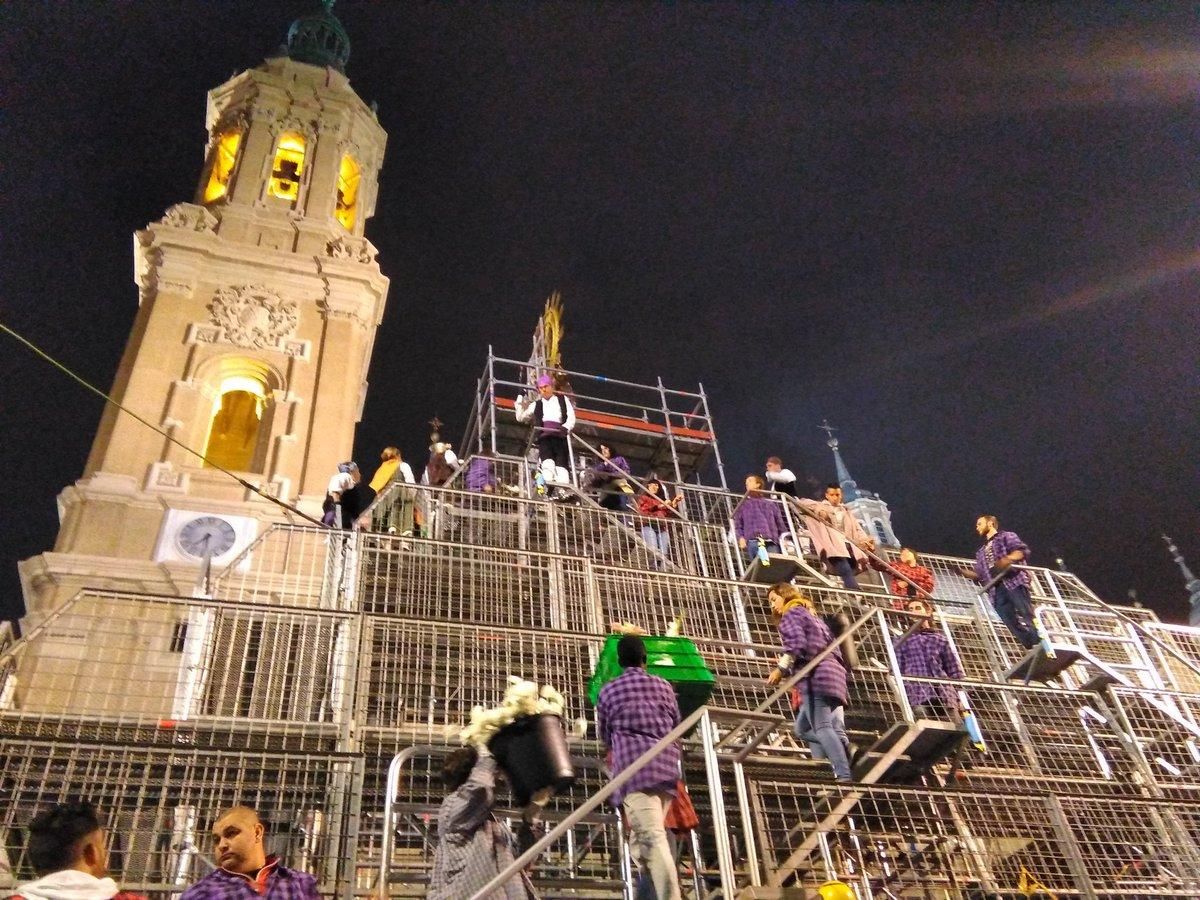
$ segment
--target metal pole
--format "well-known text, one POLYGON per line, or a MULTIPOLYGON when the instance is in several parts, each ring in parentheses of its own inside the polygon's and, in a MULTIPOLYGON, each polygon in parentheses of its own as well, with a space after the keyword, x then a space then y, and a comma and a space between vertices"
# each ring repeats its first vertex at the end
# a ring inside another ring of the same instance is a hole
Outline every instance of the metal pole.
POLYGON ((379 881, 378 885, 380 896, 386 897, 390 875, 391 858, 394 851, 395 831, 394 802, 398 791, 401 770, 415 755, 435 752, 436 748, 430 745, 419 745, 404 749, 394 756, 387 771, 383 815, 383 833, 381 841, 381 858, 379 868, 379 881))
POLYGON ((723 490, 728 491, 724 467, 717 440, 705 391, 702 382, 698 384, 700 395, 700 399, 703 405, 704 415, 706 422, 706 430, 713 435, 712 440, 713 449, 717 464, 720 483, 723 490))
POLYGON ((657 376, 657 384, 661 400, 661 407, 664 418, 665 429, 671 455, 676 483, 682 483, 683 479, 675 446, 671 420, 671 413, 667 403, 665 390, 661 376, 657 376))
POLYGON ((495 379, 493 346, 489 344, 488 351, 487 374, 488 374, 487 395, 488 409, 490 420, 490 441, 492 453, 497 454, 496 425, 495 379))
POLYGON ((762 875, 758 859, 757 840, 755 836, 749 799, 749 791, 743 763, 736 759, 733 763, 733 769, 743 833, 747 867, 751 885, 762 886, 762 875))
POLYGON ((699 727, 709 789, 710 806, 717 856, 717 862, 723 897, 734 898, 736 891, 736 884, 724 804, 723 788, 719 770, 719 762, 715 746, 716 736, 707 708, 704 708, 699 727))

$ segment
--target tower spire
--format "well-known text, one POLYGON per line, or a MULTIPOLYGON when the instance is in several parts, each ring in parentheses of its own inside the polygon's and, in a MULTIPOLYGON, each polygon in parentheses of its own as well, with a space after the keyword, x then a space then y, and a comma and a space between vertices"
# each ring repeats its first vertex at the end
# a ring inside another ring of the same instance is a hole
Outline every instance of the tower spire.
POLYGON ((849 472, 839 451, 839 440, 833 435, 836 430, 825 418, 819 429, 825 431, 827 435, 827 443, 834 455, 837 480, 843 491, 844 502, 850 502, 859 498, 859 488, 849 472))
POLYGON ((344 28, 332 11, 334 0, 320 0, 319 9, 294 21, 289 28, 286 44, 286 55, 295 61, 323 67, 330 67, 344 74, 350 51, 350 42, 344 28))
POLYGON ((1189 624, 1195 626, 1200 624, 1200 579, 1189 568, 1182 554, 1169 536, 1163 534, 1162 538, 1166 544, 1168 551, 1180 569, 1185 582, 1185 588, 1189 593, 1190 606, 1189 615, 1189 624))

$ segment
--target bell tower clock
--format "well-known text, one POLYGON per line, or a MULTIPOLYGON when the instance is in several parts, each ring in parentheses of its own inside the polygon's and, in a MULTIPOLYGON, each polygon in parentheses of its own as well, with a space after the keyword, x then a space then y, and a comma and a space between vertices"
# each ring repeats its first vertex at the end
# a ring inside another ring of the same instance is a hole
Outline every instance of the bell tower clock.
POLYGON ((169 207, 162 218, 133 235, 137 310, 111 393, 115 399, 201 455, 190 453, 110 405, 105 410, 81 479, 60 493, 60 530, 54 551, 20 563, 27 610, 36 619, 84 585, 188 592, 205 547, 218 563, 238 555, 281 510, 220 470, 226 469, 271 495, 318 515, 328 476, 350 453, 362 407, 375 334, 389 289, 364 230, 374 211, 386 137, 375 112, 356 94, 345 74, 350 42, 327 2, 321 9, 292 23, 285 50, 213 89, 207 97, 207 139, 193 197, 169 207))

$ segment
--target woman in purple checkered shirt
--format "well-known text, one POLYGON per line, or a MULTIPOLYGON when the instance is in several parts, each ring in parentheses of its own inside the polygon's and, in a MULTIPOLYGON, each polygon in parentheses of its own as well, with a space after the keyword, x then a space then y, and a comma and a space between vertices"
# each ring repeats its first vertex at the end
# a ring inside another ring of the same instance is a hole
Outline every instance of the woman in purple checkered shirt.
MULTIPOLYGON (((851 781, 850 744, 845 729, 845 708, 847 701, 847 673, 840 650, 835 650, 798 684, 800 699, 794 727, 796 736, 806 741, 814 758, 827 758, 839 783, 851 781)), ((816 616, 813 603, 791 584, 781 583, 771 587, 768 597, 772 613, 779 617, 779 629, 785 651, 767 680, 768 685, 774 685, 801 668, 833 642, 834 638, 828 626, 816 616)))

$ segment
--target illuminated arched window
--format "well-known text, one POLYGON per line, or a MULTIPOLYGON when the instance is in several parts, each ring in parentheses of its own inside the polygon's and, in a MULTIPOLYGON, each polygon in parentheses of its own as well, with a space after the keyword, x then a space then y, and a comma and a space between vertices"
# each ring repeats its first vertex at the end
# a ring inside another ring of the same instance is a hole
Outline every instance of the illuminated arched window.
POLYGON ((203 192, 202 202, 206 204, 211 203, 223 197, 227 192, 243 134, 236 130, 222 133, 216 140, 210 167, 210 174, 203 192))
POLYGON ((335 214, 338 221, 348 230, 353 230, 356 221, 358 196, 360 179, 360 167, 350 155, 343 155, 340 163, 338 180, 336 210, 335 214))
POLYGON ((272 169, 269 189, 272 196, 295 202, 298 196, 300 181, 304 163, 306 144, 304 137, 294 132, 289 132, 282 135, 279 140, 272 169))
POLYGON ((205 455, 211 465, 239 471, 251 470, 255 458, 266 399, 267 386, 260 378, 244 375, 228 375, 221 380, 213 404, 205 455))

